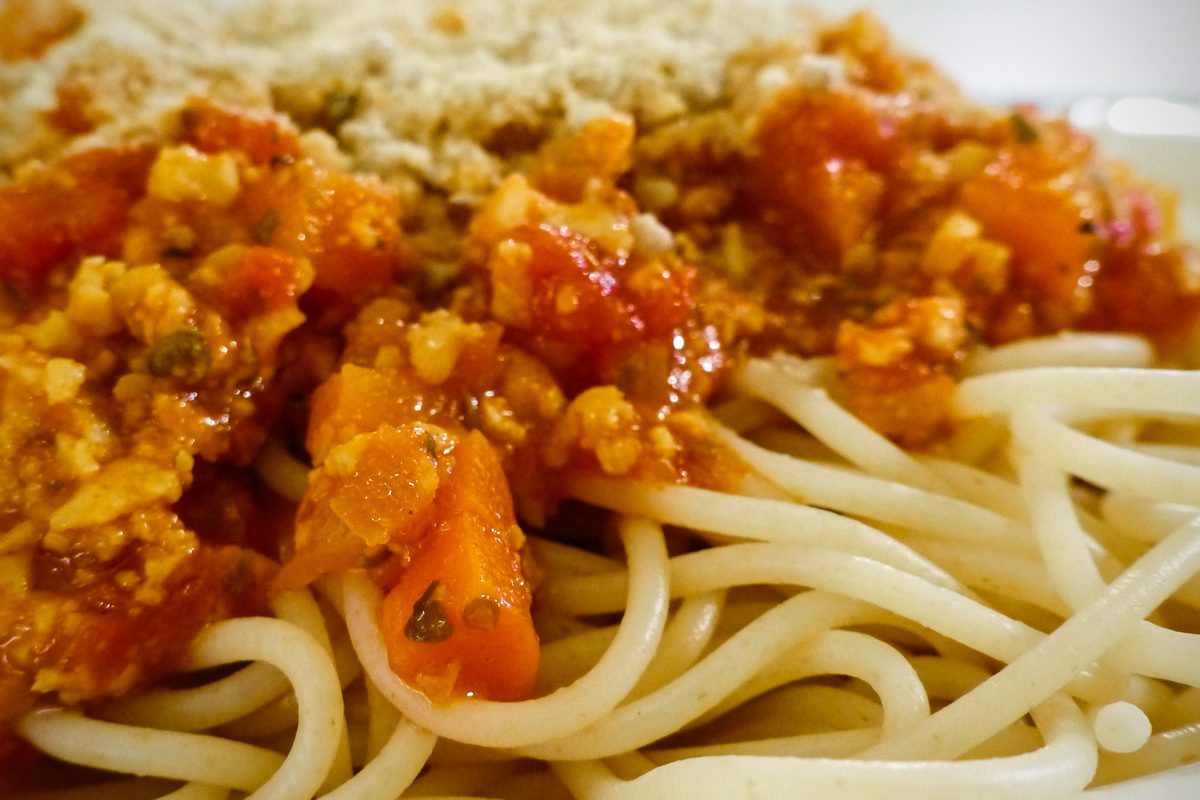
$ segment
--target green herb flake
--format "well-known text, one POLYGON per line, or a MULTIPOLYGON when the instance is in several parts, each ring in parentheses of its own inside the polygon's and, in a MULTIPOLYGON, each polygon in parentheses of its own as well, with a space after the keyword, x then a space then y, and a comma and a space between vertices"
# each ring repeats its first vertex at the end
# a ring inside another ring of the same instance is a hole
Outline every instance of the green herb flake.
POLYGON ((1040 140, 1040 133, 1033 123, 1023 114, 1019 112, 1014 112, 1010 118, 1016 138, 1020 142, 1024 144, 1033 144, 1040 140))
POLYGON ((404 634, 411 641, 419 643, 435 643, 447 640, 454 634, 454 628, 437 596, 440 594, 441 584, 437 581, 433 581, 413 606, 413 612, 404 628, 404 634))
POLYGON ((279 215, 275 208, 268 208, 254 225, 251 231, 254 240, 261 245, 265 245, 269 243, 279 222, 279 215))
POLYGON ((178 379, 188 383, 195 383, 203 379, 208 373, 211 362, 211 356, 204 336, 194 328, 183 328, 170 332, 159 339, 151 349, 147 359, 147 367, 150 373, 158 377, 169 377, 178 379))
POLYGON ((438 454, 437 441, 431 433, 426 433, 425 442, 425 447, 428 454, 436 460, 438 454))
POLYGON ((464 624, 469 628, 487 632, 495 631, 499 621, 500 607, 497 602, 486 596, 481 596, 472 600, 464 607, 462 617, 464 624))

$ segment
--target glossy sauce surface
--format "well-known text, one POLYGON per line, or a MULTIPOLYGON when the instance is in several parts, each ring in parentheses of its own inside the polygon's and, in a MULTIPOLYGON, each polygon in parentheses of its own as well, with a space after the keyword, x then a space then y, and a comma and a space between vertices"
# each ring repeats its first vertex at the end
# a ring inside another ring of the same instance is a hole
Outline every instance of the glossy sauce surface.
POLYGON ((1194 334, 1200 305, 1193 252, 1173 243, 1167 196, 1098 161, 1087 138, 1028 109, 999 113, 969 107, 944 87, 920 88, 929 68, 894 56, 860 17, 821 39, 855 68, 851 83, 783 89, 756 116, 744 151, 705 146, 701 118, 643 140, 626 117, 604 115, 547 142, 477 207, 436 235, 401 225, 419 217, 390 185, 318 162, 283 118, 194 100, 179 112, 169 141, 82 152, 26 169, 0 189, 0 447, 13 456, 0 465, 0 723, 41 702, 84 702, 124 693, 166 673, 205 623, 263 609, 267 595, 352 569, 367 569, 387 595, 380 616, 394 670, 435 699, 466 695, 515 700, 531 692, 539 653, 518 521, 539 526, 561 501, 561 478, 578 471, 721 488, 735 484, 742 468, 713 443, 706 408, 723 397, 731 371, 749 355, 832 356, 837 398, 879 431, 908 447, 934 447, 954 426, 947 407, 961 361, 972 348, 1070 329, 1134 331, 1168 350, 1194 334), (268 436, 314 467, 298 505, 270 493, 251 467, 268 436), (455 261, 450 277, 433 280, 432 251, 455 261))

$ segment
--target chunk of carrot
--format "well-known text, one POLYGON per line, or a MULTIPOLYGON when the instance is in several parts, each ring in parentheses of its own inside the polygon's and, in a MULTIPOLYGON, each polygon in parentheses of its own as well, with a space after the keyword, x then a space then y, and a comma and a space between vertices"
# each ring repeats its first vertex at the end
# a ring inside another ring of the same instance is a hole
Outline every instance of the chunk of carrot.
POLYGON ((522 574, 519 552, 523 538, 514 518, 511 496, 498 458, 482 434, 471 431, 440 459, 452 459, 449 481, 444 481, 435 501, 436 520, 407 564, 395 569, 384 587, 389 590, 378 614, 394 672, 436 701, 456 696, 474 696, 494 700, 516 700, 530 696, 538 665, 538 640, 530 617, 531 591, 522 574))

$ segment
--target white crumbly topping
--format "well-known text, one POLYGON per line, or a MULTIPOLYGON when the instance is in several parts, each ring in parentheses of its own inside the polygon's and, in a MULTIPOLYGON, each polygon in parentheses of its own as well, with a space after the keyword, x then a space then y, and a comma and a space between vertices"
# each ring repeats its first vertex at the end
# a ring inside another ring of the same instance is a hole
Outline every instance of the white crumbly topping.
POLYGON ((415 181, 469 201, 492 189, 505 170, 505 162, 549 135, 615 110, 630 114, 643 130, 664 124, 685 114, 734 105, 741 89, 752 90, 756 73, 767 65, 737 57, 769 40, 789 42, 788 72, 819 80, 831 72, 802 57, 813 39, 814 20, 788 4, 763 0, 456 0, 189 0, 79 0, 87 15, 83 28, 36 60, 0 65, 0 172, 9 171, 29 156, 48 156, 59 150, 159 134, 185 96, 196 94, 239 104, 274 105, 305 127, 319 125, 332 97, 342 103, 335 128, 339 146, 358 168, 415 181), (86 86, 93 98, 87 114, 98 124, 94 132, 71 140, 44 123, 43 114, 56 105, 55 87, 69 81, 86 86))

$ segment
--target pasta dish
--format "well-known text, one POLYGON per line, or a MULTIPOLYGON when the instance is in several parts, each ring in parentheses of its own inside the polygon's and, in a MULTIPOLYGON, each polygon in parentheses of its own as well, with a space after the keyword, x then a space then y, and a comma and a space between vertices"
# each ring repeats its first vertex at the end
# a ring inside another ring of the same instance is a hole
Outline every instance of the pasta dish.
POLYGON ((0 7, 0 555, 0 795, 47 798, 746 797, 1059 797, 1200 760, 1200 253, 1176 237, 1173 194, 1104 156, 1086 135, 1040 109, 978 106, 864 14, 835 21, 780 3, 517 0, 503 2, 12 0, 0 7))

